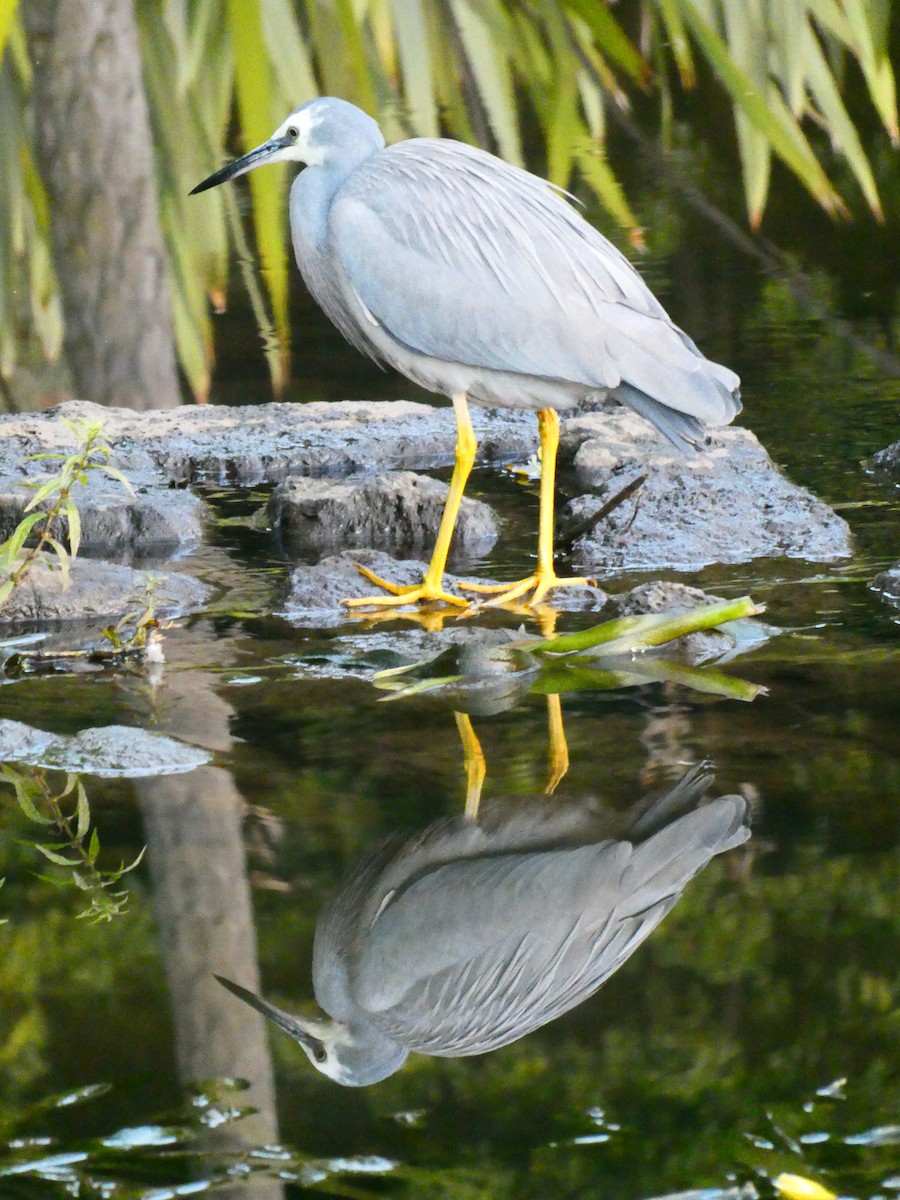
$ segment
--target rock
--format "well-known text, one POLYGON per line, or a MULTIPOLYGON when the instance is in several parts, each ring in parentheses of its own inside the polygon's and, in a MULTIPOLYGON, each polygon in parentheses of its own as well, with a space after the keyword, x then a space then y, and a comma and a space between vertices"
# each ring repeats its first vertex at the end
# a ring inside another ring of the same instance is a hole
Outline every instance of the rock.
POLYGON ((898 441, 877 452, 872 459, 873 466, 880 470, 883 470, 895 477, 900 479, 900 439, 898 441))
MULTIPOLYGON (((145 557, 169 558, 173 553, 186 551, 200 542, 204 504, 188 490, 171 487, 160 478, 148 483, 145 477, 132 476, 133 496, 121 484, 97 473, 90 473, 85 485, 77 484, 70 493, 81 519, 81 552, 119 558, 137 553, 145 557)), ((6 474, 0 461, 0 542, 9 537, 21 519, 34 492, 22 485, 24 477, 41 485, 48 477, 46 473, 30 474, 24 471, 17 477, 6 474)), ((53 531, 54 536, 63 539, 67 523, 59 521, 53 531)), ((42 507, 50 507, 49 499, 42 507)))
POLYGON ((159 573, 135 569, 121 565, 79 558, 70 564, 70 586, 63 590, 61 572, 40 562, 0 608, 0 626, 13 622, 82 621, 100 617, 108 619, 121 616, 142 604, 149 580, 157 579, 154 595, 158 614, 167 617, 198 611, 207 603, 211 593, 208 587, 189 575, 178 572, 159 573))
MULTIPOLYGON (((346 552, 326 558, 313 566, 301 565, 295 568, 290 579, 290 591, 280 615, 297 625, 322 628, 341 624, 355 620, 340 603, 342 599, 375 595, 378 589, 357 571, 357 564, 362 564, 377 574, 399 585, 411 585, 421 582, 426 567, 426 563, 409 560, 396 560, 381 551, 361 550, 346 552)), ((602 608, 606 602, 606 594, 598 587, 561 588, 550 597, 553 606, 563 611, 579 611, 602 608)), ((448 592, 463 595, 457 586, 461 578, 447 573, 443 579, 448 592)), ((471 582, 494 582, 476 578, 471 582)))
MULTIPOLYGON (((199 405, 145 414, 73 400, 43 414, 0 415, 0 444, 8 446, 15 462, 32 453, 69 451, 75 443, 71 432, 57 417, 102 420, 106 437, 115 452, 114 464, 127 474, 152 467, 167 481, 178 483, 203 482, 249 486, 265 482, 278 483, 291 475, 338 477, 376 470, 399 469, 431 470, 454 462, 456 431, 452 408, 399 400, 383 402, 354 401, 299 404, 281 403, 239 407, 199 405)), ((534 414, 504 410, 484 410, 473 405, 471 412, 481 460, 526 458, 538 442, 534 414)))
POLYGON ((900 561, 893 566, 878 575, 873 579, 872 586, 873 590, 882 595, 884 599, 894 603, 900 604, 900 561))
MULTIPOLYGON (((774 630, 760 621, 745 618, 730 622, 718 629, 692 633, 652 651, 662 657, 676 657, 696 664, 714 659, 726 660, 745 650, 766 640, 774 630)), ((622 616, 667 612, 673 615, 706 605, 721 602, 725 598, 684 584, 660 580, 640 584, 629 591, 611 598, 622 616)))
POLYGON ((71 737, 57 736, 14 721, 0 719, 0 761, 21 763, 41 767, 95 775, 101 777, 138 778, 183 773, 207 763, 211 757, 208 752, 182 743, 164 735, 135 728, 116 725, 86 729, 71 737))
MULTIPOLYGON (((410 472, 396 472, 370 477, 354 477, 340 482, 292 476, 275 489, 269 504, 270 520, 292 553, 312 553, 320 556, 346 548, 373 548, 400 555, 428 553, 435 542, 449 488, 437 480, 410 472)), ((498 537, 498 521, 490 508, 480 501, 463 498, 451 548, 452 556, 470 558, 487 554, 498 537)))
MULTIPOLYGON (((479 653, 482 648, 504 647, 510 641, 524 637, 522 629, 486 628, 469 621, 451 621, 439 628, 429 629, 404 622, 400 628, 355 628, 326 640, 306 642, 299 653, 291 656, 299 678, 341 680, 352 679, 371 680, 377 672, 426 663, 429 670, 436 660, 452 651, 452 658, 443 674, 465 674, 469 679, 499 673, 485 668, 485 655, 479 653)), ((408 676, 398 677, 398 682, 411 683, 419 677, 412 671, 408 676)))
MULTIPOLYGON (((736 427, 711 431, 706 451, 690 457, 680 454, 638 416, 622 410, 575 417, 564 424, 563 452, 571 461, 579 485, 612 496, 640 473, 648 476, 636 494, 573 543, 578 568, 588 573, 666 566, 689 570, 714 562, 740 562, 761 556, 784 555, 824 561, 851 554, 850 527, 829 507, 782 475, 751 432, 736 427)), ((578 497, 570 506, 570 516, 578 522, 602 505, 595 495, 578 497)))

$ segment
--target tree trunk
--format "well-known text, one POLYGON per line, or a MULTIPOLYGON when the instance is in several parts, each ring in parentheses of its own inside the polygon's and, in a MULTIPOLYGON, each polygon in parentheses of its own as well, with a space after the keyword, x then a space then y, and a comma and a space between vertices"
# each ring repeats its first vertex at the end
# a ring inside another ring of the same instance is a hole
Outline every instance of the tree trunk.
POLYGON ((180 404, 163 239, 159 220, 150 125, 132 0, 29 0, 21 6, 34 64, 35 145, 39 166, 50 195, 54 262, 59 277, 66 328, 65 349, 79 399, 141 409, 171 408, 180 404))

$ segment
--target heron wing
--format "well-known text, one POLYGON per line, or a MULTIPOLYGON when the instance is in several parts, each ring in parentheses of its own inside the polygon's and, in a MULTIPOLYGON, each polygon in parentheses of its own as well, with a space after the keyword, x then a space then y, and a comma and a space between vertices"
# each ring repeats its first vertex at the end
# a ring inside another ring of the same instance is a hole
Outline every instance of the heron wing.
POLYGON ((634 951, 673 906, 685 885, 714 855, 746 839, 746 804, 740 797, 724 797, 678 819, 640 845, 620 841, 545 852, 498 855, 448 863, 418 876, 409 886, 387 898, 362 944, 352 983, 356 997, 380 1028, 407 1049, 444 1056, 472 1055, 502 1046, 564 1013, 591 995, 634 951))
POLYGON ((337 194, 329 214, 330 244, 344 274, 348 302, 359 305, 363 329, 367 321, 381 326, 400 346, 431 358, 491 370, 533 375, 599 389, 627 384, 659 403, 709 422, 729 420, 738 409, 732 395, 740 381, 732 372, 705 359, 691 340, 675 326, 629 262, 547 182, 473 148, 447 139, 415 139, 397 144, 360 165, 337 194))

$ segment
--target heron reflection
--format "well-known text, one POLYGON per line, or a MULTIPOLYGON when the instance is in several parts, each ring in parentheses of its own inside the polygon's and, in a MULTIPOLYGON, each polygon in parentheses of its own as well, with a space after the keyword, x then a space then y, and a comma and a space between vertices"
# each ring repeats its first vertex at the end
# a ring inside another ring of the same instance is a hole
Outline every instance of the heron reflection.
POLYGON ((737 794, 707 798, 711 775, 697 766, 663 794, 645 799, 623 814, 592 801, 529 800, 484 803, 475 821, 461 814, 381 845, 356 866, 318 920, 314 943, 313 983, 316 999, 328 1017, 309 1019, 291 1015, 225 978, 218 981, 298 1041, 316 1068, 348 1087, 370 1085, 398 1071, 410 1053, 447 1057, 478 1055, 513 1042, 582 1003, 625 962, 674 906, 686 885, 716 855, 740 845, 749 836, 747 803, 737 794))

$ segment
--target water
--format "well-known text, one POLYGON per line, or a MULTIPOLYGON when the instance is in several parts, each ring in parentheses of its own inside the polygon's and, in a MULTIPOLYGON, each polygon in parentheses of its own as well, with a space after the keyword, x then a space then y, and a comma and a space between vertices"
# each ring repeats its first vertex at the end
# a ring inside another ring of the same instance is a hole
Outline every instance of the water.
MULTIPOLYGON (((266 995, 293 1012, 312 1012, 310 966, 315 921, 326 898, 367 851, 398 828, 416 830, 461 812, 465 791, 462 751, 450 705, 428 696, 385 704, 371 683, 334 664, 331 678, 308 678, 311 659, 335 658, 337 631, 299 631, 267 613, 286 566, 247 519, 265 495, 208 492, 221 521, 207 546, 183 565, 220 586, 214 612, 168 631, 161 679, 133 673, 30 677, 0 688, 2 714, 61 735, 113 721, 170 734, 211 751, 212 763, 186 775, 139 781, 84 779, 106 870, 148 856, 114 886, 128 893, 127 912, 104 924, 76 919, 87 893, 38 878, 62 874, 33 848, 51 840, 4 789, 0 814, 0 1052, 0 1196, 170 1197, 214 1188, 228 1195, 582 1196, 769 1195, 782 1171, 815 1179, 840 1195, 889 1196, 898 1190, 896 925, 900 776, 896 613, 869 589, 871 577, 896 557, 897 489, 861 463, 895 437, 898 388, 830 327, 797 309, 782 287, 713 247, 707 259, 708 292, 686 285, 676 255, 650 264, 654 285, 709 352, 736 367, 745 379, 746 418, 786 471, 841 511, 857 537, 854 558, 831 565, 772 559, 683 577, 721 595, 753 594, 782 633, 729 664, 730 673, 769 689, 748 705, 663 684, 566 695, 561 702, 571 765, 549 806, 596 797, 619 809, 676 780, 688 762, 711 761, 718 794, 739 792, 753 804, 753 840, 703 869, 660 928, 589 1001, 531 1035, 482 1058, 412 1057, 402 1071, 369 1089, 342 1089, 314 1072, 298 1047, 276 1032, 268 1042, 257 1017, 210 979, 213 970, 249 983, 258 963, 266 995)), ((506 711, 471 718, 487 762, 486 799, 539 793, 548 775, 548 717, 545 697, 528 693, 506 711)), ((292 399, 416 393, 356 359, 299 300, 292 399)), ((535 490, 482 468, 471 490, 490 498, 510 520, 490 571, 520 574, 535 538, 535 490)), ((265 398, 265 372, 246 318, 223 356, 218 400, 265 398)), ((878 332, 860 316, 852 331, 870 341, 878 332)))

